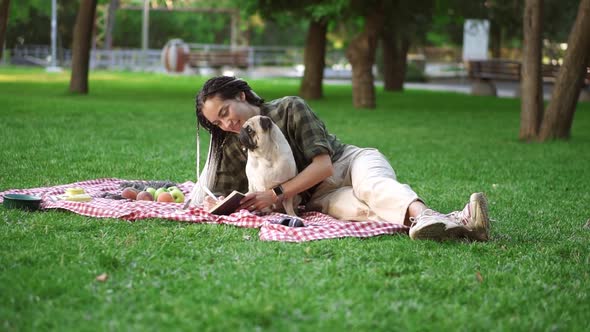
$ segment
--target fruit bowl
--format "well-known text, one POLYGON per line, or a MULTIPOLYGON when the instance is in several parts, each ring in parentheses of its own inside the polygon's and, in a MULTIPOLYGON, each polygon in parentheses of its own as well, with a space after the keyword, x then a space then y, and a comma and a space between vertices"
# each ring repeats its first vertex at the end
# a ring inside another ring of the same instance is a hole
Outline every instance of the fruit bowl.
POLYGON ((32 211, 40 209, 41 198, 37 196, 28 195, 22 194, 5 194, 3 204, 5 208, 14 209, 19 209, 32 211))

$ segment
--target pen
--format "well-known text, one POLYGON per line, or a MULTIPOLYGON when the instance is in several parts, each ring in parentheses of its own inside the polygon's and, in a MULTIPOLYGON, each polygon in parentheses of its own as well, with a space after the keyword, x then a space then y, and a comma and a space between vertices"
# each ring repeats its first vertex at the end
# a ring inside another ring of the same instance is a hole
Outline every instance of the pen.
POLYGON ((201 184, 201 188, 205 191, 205 193, 208 195, 216 201, 218 201, 218 199, 206 186, 202 185, 201 184))
MULTIPOLYGON (((206 187, 202 185, 201 186, 201 187, 205 192, 208 196, 212 197, 215 201, 216 201, 220 200, 206 187)), ((192 200, 193 199, 188 199, 182 209, 184 209, 183 210, 187 208, 192 200)))

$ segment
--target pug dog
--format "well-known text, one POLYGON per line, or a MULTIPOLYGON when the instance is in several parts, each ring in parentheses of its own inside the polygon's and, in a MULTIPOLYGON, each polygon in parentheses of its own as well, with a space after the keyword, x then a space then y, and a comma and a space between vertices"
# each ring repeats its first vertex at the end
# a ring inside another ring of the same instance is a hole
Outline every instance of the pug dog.
MULTIPOLYGON (((239 134, 239 140, 243 146, 247 148, 248 153, 246 168, 246 172, 249 188, 249 192, 264 191, 275 187, 289 180, 297 175, 297 169, 294 157, 291 149, 285 137, 278 126, 268 117, 259 115, 250 118, 243 125, 239 134)), ((301 198, 297 196, 282 200, 282 204, 285 212, 292 216, 296 216, 294 208, 299 205, 301 198)))

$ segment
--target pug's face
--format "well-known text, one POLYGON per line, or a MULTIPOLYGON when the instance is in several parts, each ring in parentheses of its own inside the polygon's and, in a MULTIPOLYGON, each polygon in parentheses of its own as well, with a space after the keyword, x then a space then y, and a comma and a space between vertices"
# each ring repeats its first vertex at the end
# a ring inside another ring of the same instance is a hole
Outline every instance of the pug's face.
POLYGON ((239 142, 249 150, 253 151, 259 147, 265 145, 271 139, 269 134, 272 126, 272 120, 266 116, 254 116, 247 120, 242 127, 239 134, 239 142))

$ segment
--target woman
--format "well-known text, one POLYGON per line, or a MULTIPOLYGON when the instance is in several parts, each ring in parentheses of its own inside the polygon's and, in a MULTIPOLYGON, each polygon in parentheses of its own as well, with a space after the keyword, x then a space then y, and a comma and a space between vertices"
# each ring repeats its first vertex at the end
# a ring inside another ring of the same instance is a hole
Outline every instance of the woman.
POLYGON ((247 82, 234 77, 220 76, 208 80, 195 98, 198 123, 211 133, 211 142, 205 167, 190 198, 193 205, 203 204, 208 209, 215 201, 205 195, 203 187, 211 189, 216 195, 225 196, 233 190, 247 191, 248 186, 245 170, 247 154, 240 145, 237 135, 245 121, 256 115, 267 115, 277 124, 289 142, 295 158, 299 174, 290 180, 266 191, 248 193, 241 203, 241 207, 253 211, 269 207, 285 197, 301 195, 307 210, 320 211, 339 219, 360 221, 373 220, 402 224, 410 226, 410 238, 415 239, 429 239, 438 240, 466 238, 472 240, 487 241, 489 237, 489 222, 485 197, 480 193, 472 194, 469 202, 463 210, 444 215, 428 208, 409 186, 398 182, 394 171, 384 156, 375 149, 365 148, 344 144, 327 131, 324 124, 300 97, 285 97, 265 103, 250 87, 247 82))

